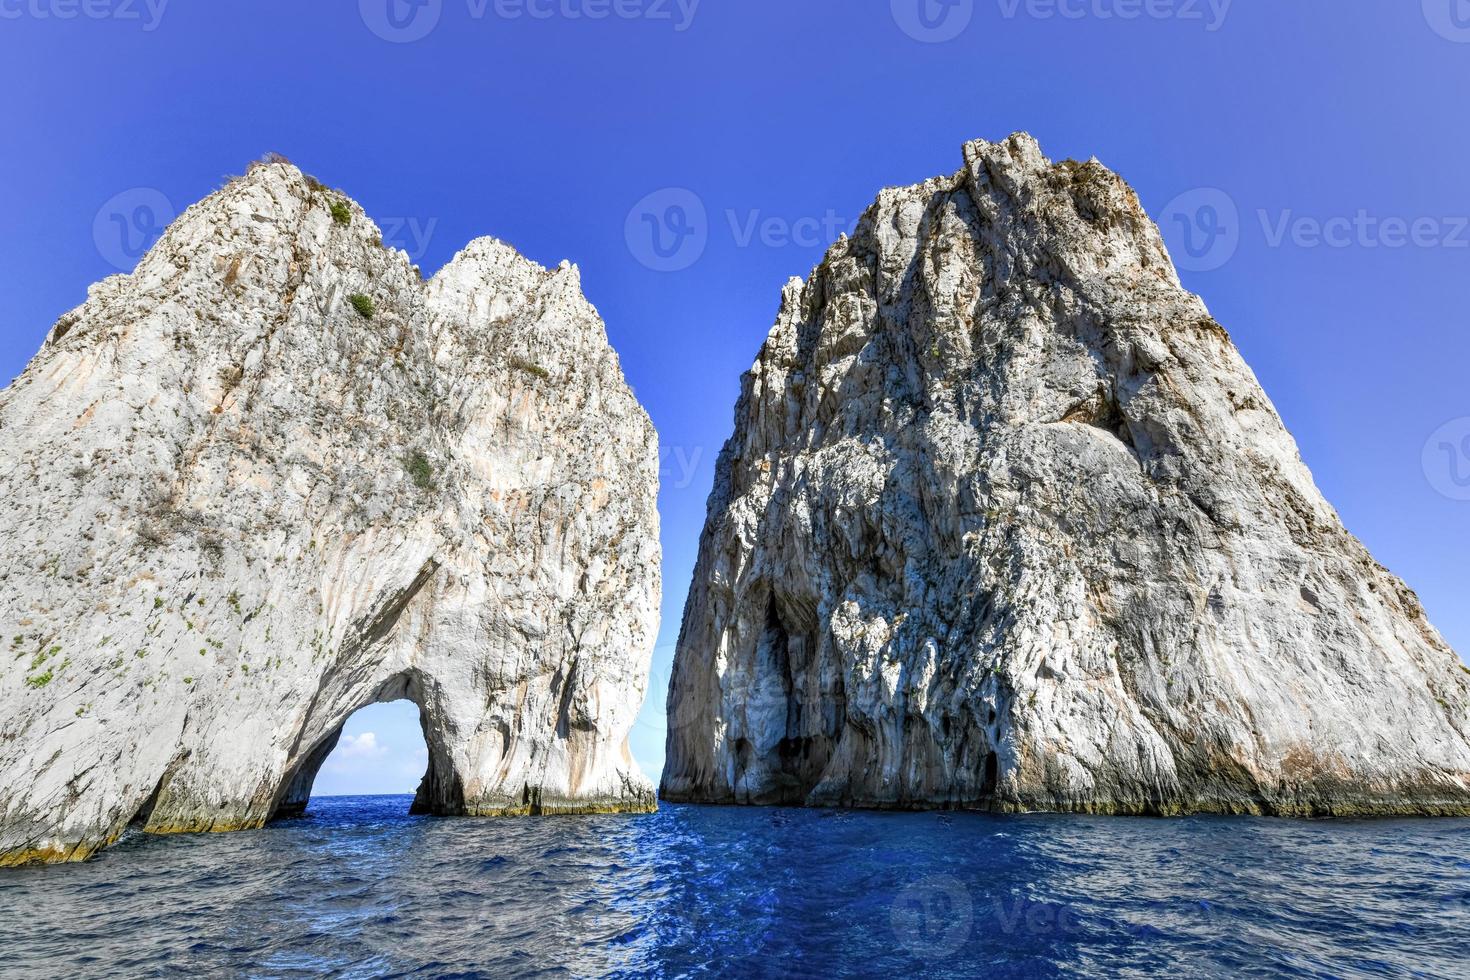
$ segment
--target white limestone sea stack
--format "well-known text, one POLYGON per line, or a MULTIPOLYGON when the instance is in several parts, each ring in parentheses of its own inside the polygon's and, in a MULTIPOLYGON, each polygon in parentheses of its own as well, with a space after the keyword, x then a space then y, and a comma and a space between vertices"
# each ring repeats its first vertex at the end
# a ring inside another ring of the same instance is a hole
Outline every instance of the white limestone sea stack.
POLYGON ((660 597, 656 433, 626 384, 597 312, 583 297, 575 266, 545 270, 494 239, 476 240, 428 283, 354 203, 279 160, 260 164, 179 218, 133 272, 97 283, 85 304, 60 319, 23 375, 0 394, 0 663, 0 864, 84 859, 134 825, 153 833, 247 829, 300 810, 348 715, 370 703, 407 697, 419 705, 430 762, 414 808, 442 815, 491 815, 652 810, 653 790, 632 762, 626 740, 644 696, 660 597))
POLYGON ((1158 231, 1127 184, 1097 162, 1050 162, 1028 135, 970 143, 958 174, 882 193, 850 239, 839 241, 809 279, 786 287, 778 320, 744 384, 716 480, 671 679, 664 799, 697 802, 1167 814, 1206 812, 1290 815, 1470 814, 1470 678, 1407 587, 1375 562, 1322 497, 1271 403, 1206 304, 1183 289, 1158 231))

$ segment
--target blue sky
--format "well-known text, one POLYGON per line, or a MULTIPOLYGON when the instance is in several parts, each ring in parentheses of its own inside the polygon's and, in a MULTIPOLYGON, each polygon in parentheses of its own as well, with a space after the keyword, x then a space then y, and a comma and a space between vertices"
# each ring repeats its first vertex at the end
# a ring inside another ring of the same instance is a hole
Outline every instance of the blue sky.
MULTIPOLYGON (((4 87, 0 198, 8 233, 0 239, 0 376, 16 376, 59 314, 83 300, 87 284, 127 265, 155 226, 267 151, 278 151, 356 198, 430 272, 476 235, 496 234, 545 264, 572 259, 664 441, 665 614, 649 703, 634 736, 634 754, 652 775, 661 767, 663 692, 717 453, 729 432, 738 382, 772 323, 782 282, 810 271, 831 238, 854 222, 879 189, 957 170, 963 140, 1030 130, 1052 157, 1097 157, 1127 178, 1163 225, 1186 277, 1234 337, 1296 436, 1324 492, 1382 562, 1409 581, 1456 649, 1470 653, 1470 611, 1464 603, 1470 524, 1469 182, 1470 0, 1293 0, 334 0, 0 0, 0 81, 4 87)), ((405 705, 368 708, 348 725, 352 747, 325 770, 318 792, 411 791, 422 768, 416 710, 405 705)))

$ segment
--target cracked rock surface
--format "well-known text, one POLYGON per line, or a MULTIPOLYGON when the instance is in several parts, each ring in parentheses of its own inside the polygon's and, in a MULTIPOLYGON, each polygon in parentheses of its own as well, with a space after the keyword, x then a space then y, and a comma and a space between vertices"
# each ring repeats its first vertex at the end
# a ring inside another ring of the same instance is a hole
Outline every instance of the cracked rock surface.
POLYGON ((1098 163, 1050 162, 1028 135, 968 144, 957 175, 882 193, 851 238, 838 242, 809 279, 786 287, 777 323, 743 383, 732 436, 721 457, 671 680, 664 797, 674 801, 1146 813, 1212 812, 1317 815, 1470 813, 1470 678, 1406 586, 1372 559, 1321 495, 1266 394, 1203 302, 1182 287, 1158 231, 1127 184, 1098 163))
POLYGON ((377 228, 355 204, 282 162, 262 164, 186 212, 130 274, 106 279, 57 324, 24 374, 0 395, 0 727, 0 865, 85 858, 133 825, 154 832, 248 829, 300 810, 348 715, 369 703, 408 697, 418 704, 431 760, 414 807, 422 812, 477 815, 651 810, 655 799, 626 748, 643 697, 656 626, 659 588, 656 433, 628 387, 574 266, 545 270, 494 239, 476 240, 427 284, 403 253, 383 248, 377 228))

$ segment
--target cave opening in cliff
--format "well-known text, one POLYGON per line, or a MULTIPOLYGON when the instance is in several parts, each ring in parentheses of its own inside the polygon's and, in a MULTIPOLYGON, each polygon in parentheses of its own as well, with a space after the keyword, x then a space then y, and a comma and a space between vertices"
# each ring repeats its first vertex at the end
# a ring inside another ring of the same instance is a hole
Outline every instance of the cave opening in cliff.
MULTIPOLYGON (((758 761, 771 783, 757 796, 758 801, 784 805, 800 805, 820 780, 845 725, 846 701, 840 666, 827 662, 832 652, 822 650, 817 641, 816 601, 773 591, 767 601, 765 622, 757 643, 756 656, 760 675, 770 679, 753 710, 766 712, 784 737, 758 761)), ((736 742, 739 769, 747 772, 757 763, 753 743, 743 738, 736 742)))
POLYGON ((994 751, 990 751, 985 758, 981 793, 982 797, 991 797, 995 795, 999 784, 999 763, 998 754, 994 751))

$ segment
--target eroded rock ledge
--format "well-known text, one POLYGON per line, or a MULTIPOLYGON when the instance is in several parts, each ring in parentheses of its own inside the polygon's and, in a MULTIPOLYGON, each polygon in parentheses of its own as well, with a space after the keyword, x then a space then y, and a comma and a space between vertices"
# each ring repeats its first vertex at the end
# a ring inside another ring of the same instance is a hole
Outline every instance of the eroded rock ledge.
POLYGON ((1050 162, 1025 134, 968 145, 958 174, 881 194, 852 237, 836 244, 809 280, 788 285, 777 322, 742 386, 733 435, 722 454, 671 679, 664 798, 676 801, 1168 814, 1203 812, 1310 815, 1470 814, 1470 678, 1406 586, 1375 562, 1322 497, 1271 403, 1203 302, 1183 289, 1157 230, 1125 183, 1098 163, 1050 162))
POLYGON ((85 858, 135 824, 151 832, 241 830, 299 810, 349 714, 369 703, 408 697, 419 705, 431 760, 415 808, 444 815, 649 811, 655 800, 625 744, 644 693, 659 598, 656 433, 627 386, 574 266, 545 270, 494 239, 476 240, 428 283, 401 253, 383 248, 377 228, 355 204, 282 162, 262 164, 180 217, 131 275, 107 279, 57 325, 26 372, 0 395, 0 647, 0 864, 85 858))

